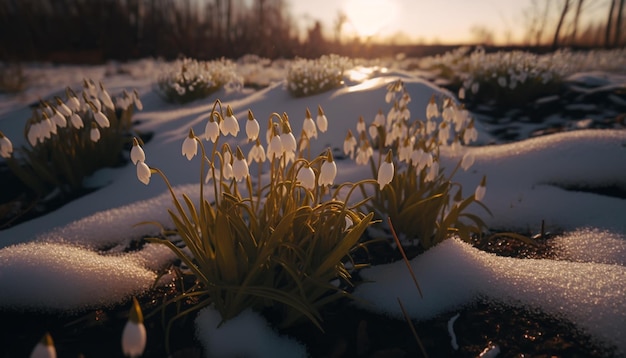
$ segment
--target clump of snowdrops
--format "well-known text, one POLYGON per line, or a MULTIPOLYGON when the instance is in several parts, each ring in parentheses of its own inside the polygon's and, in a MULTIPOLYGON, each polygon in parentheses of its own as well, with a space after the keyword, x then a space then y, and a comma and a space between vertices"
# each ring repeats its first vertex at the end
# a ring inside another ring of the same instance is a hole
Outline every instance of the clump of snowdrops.
POLYGON ((162 229, 161 235, 148 240, 168 246, 188 268, 198 283, 172 301, 196 297, 198 303, 180 316, 211 304, 227 321, 249 307, 259 312, 270 312, 283 327, 305 318, 319 326, 320 322, 319 308, 347 295, 346 286, 350 284, 351 275, 348 267, 359 267, 351 262, 350 255, 360 244, 359 240, 372 219, 373 214, 364 215, 348 204, 350 196, 360 184, 334 184, 337 168, 330 150, 309 159, 309 139, 316 137, 317 130, 327 131, 327 118, 320 107, 315 122, 307 108, 303 134, 297 140, 291 129, 290 120, 287 114, 272 113, 267 120, 267 127, 263 132, 253 113, 249 110, 245 121, 246 151, 240 145, 231 146, 240 132, 240 126, 230 106, 224 107, 218 99, 209 114, 204 133, 198 136, 191 127, 182 145, 181 153, 188 160, 195 160, 198 168, 199 196, 195 201, 185 193, 179 196, 160 169, 148 166, 145 153, 137 140, 131 151, 131 158, 136 165, 138 179, 147 185, 152 175, 157 174, 166 182, 176 209, 168 211, 175 227, 162 229), (184 248, 175 244, 182 239, 184 248), (258 178, 254 174, 254 169, 258 169, 258 178))
POLYGON ((243 80, 237 73, 235 64, 230 60, 224 59, 209 61, 200 61, 188 58, 184 58, 176 61, 167 68, 159 77, 157 81, 157 88, 159 93, 167 102, 183 104, 196 100, 206 98, 212 94, 223 88, 228 92, 239 90, 243 84, 243 80))
POLYGON ((344 72, 352 66, 352 62, 349 58, 333 54, 328 55, 324 55, 316 59, 295 59, 289 66, 287 73, 287 90, 295 97, 302 97, 309 96, 324 92, 342 86, 344 82, 344 72))
POLYGON ((517 108, 527 105, 538 98, 559 93, 565 79, 568 75, 581 68, 581 63, 572 57, 571 52, 563 50, 541 55, 523 51, 500 51, 492 53, 485 52, 484 48, 479 47, 470 52, 468 47, 462 47, 449 54, 424 60, 421 66, 432 69, 437 69, 441 77, 450 81, 450 87, 458 89, 460 99, 470 103, 482 103, 504 108, 512 107, 517 108))
POLYGON ((97 84, 92 79, 84 79, 82 90, 77 93, 67 86, 64 99, 57 97, 47 101, 41 100, 38 106, 32 110, 32 115, 26 122, 24 132, 28 144, 14 151, 8 138, 1 134, 6 149, 1 152, 11 170, 19 179, 40 196, 57 189, 63 194, 72 194, 83 189, 83 180, 97 170, 106 167, 112 167, 123 163, 124 148, 128 145, 131 137, 132 117, 135 108, 141 110, 143 106, 136 91, 129 92, 125 90, 120 96, 112 97, 101 83, 97 84))
MULTIPOLYGON (((411 98, 400 79, 387 87, 386 102, 392 105, 386 116, 381 109, 368 126, 362 117, 358 121, 355 135, 349 131, 344 142, 344 153, 352 158, 360 165, 370 165, 379 185, 369 201, 365 202, 364 206, 375 213, 384 223, 386 218, 392 219, 395 230, 402 238, 427 249, 454 235, 468 241, 472 233, 480 234, 486 226, 481 218, 465 211, 473 203, 480 205, 489 213, 488 209, 481 203, 486 191, 486 177, 482 179, 475 191, 464 197, 461 184, 454 182, 453 177, 459 168, 466 170, 473 164, 473 157, 467 154, 448 175, 440 166, 440 148, 449 146, 451 150, 459 150, 462 144, 468 144, 477 139, 477 132, 467 110, 459 107, 449 98, 431 98, 426 110, 426 120, 412 119, 408 106, 411 98)), ((368 196, 363 186, 363 195, 368 196)))

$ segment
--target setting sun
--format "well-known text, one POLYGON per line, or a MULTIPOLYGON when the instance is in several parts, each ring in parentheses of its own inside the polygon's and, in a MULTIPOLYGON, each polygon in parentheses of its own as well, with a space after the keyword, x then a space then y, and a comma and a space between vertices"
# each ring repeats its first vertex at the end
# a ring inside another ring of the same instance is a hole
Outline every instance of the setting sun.
POLYGON ((397 19, 397 4, 395 1, 381 0, 349 0, 345 6, 345 10, 348 20, 348 25, 358 36, 367 37, 378 35, 386 29, 393 21, 397 19))

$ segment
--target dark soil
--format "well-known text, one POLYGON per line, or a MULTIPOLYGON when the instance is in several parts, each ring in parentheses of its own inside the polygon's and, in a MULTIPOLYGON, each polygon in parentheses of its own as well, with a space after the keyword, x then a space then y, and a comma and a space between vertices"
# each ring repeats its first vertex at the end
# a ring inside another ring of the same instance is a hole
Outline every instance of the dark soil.
MULTIPOLYGON (((604 347, 590 337, 580 333, 572 323, 537 311, 531 311, 520 306, 480 300, 452 312, 446 313, 427 321, 412 321, 418 337, 413 334, 408 321, 376 314, 358 308, 346 300, 326 307, 322 313, 324 333, 310 323, 305 322, 279 331, 306 345, 311 357, 476 357, 491 344, 500 347, 499 357, 610 357, 617 356, 612 348, 604 347), (459 348, 453 349, 447 327, 449 321, 457 312, 459 316, 453 325, 459 348)), ((121 333, 128 317, 130 302, 119 306, 102 308, 73 314, 65 312, 48 313, 0 311, 1 329, 0 357, 26 357, 46 331, 53 337, 59 357, 121 357, 121 333)), ((172 297, 177 293, 176 286, 158 289, 138 299, 144 311, 148 340, 144 357, 167 357, 166 342, 169 337, 171 357, 202 357, 202 346, 195 338, 194 313, 174 322, 168 338, 165 333, 168 320, 176 312, 173 304, 163 309, 161 305, 165 297, 172 297)), ((506 256, 526 258, 551 258, 550 247, 551 234, 545 233, 532 238, 534 245, 499 235, 474 239, 473 245, 483 250, 506 256)), ((380 263, 399 259, 399 254, 383 241, 370 248, 369 258, 380 263)), ((195 302, 183 302, 182 308, 187 307, 195 302)), ((408 255, 417 254, 408 250, 408 255)))

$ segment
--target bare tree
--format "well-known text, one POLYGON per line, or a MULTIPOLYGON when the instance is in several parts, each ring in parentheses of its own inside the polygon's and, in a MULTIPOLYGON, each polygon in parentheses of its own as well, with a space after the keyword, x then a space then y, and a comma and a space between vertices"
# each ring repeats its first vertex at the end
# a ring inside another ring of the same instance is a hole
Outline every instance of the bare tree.
POLYGON ((552 48, 555 49, 559 46, 559 40, 560 32, 564 22, 564 20, 566 16, 569 9, 570 0, 565 0, 556 28, 552 44, 552 48))
POLYGON ((624 0, 620 0, 619 9, 617 13, 617 17, 615 29, 615 34, 614 45, 616 46, 620 46, 620 37, 622 30, 623 11, 624 7, 624 0))
POLYGON ((570 40, 570 44, 575 44, 577 40, 577 34, 578 28, 580 21, 580 15, 584 0, 578 0, 575 13, 570 40))
POLYGON ((612 24, 614 9, 616 4, 616 0, 611 0, 608 16, 607 21, 605 33, 605 47, 610 47, 611 45, 610 37, 611 37, 612 24))

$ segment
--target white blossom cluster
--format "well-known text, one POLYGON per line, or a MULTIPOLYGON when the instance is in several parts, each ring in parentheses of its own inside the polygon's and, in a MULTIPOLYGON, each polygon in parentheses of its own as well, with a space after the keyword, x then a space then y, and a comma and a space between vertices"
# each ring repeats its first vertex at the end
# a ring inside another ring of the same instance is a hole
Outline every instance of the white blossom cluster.
POLYGON ((240 90, 243 85, 243 78, 238 74, 236 64, 230 60, 224 59, 209 61, 200 61, 188 58, 183 58, 165 66, 163 73, 159 76, 158 83, 158 88, 165 99, 170 102, 177 103, 186 103, 198 99, 205 98, 223 87, 228 92, 240 90))
POLYGON ((352 66, 352 62, 349 58, 333 54, 328 55, 324 55, 317 59, 296 59, 289 65, 287 75, 287 88, 291 94, 297 97, 302 97, 324 92, 331 89, 341 86, 343 83, 344 72, 352 66))
POLYGON ((34 111, 33 116, 27 123, 26 134, 29 144, 33 147, 57 135, 59 130, 68 127, 78 131, 87 124, 91 141, 95 142, 99 141, 101 136, 100 129, 110 127, 109 117, 117 110, 124 111, 134 106, 141 111, 143 106, 136 91, 130 92, 124 90, 121 96, 112 98, 101 82, 97 85, 92 79, 84 79, 83 84, 83 90, 77 93, 68 87, 66 91, 66 99, 64 100, 59 97, 55 97, 54 101, 41 101, 40 106, 34 111))

